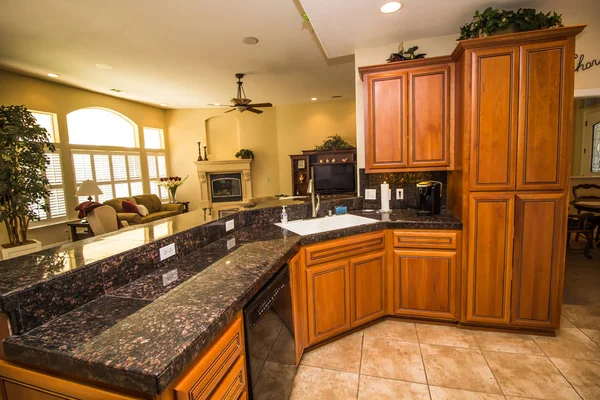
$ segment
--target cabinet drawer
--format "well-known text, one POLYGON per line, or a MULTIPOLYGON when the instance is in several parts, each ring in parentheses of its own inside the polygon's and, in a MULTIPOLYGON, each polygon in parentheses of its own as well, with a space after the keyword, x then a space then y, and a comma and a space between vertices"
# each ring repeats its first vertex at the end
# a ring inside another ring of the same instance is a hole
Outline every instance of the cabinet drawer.
POLYGON ((306 265, 309 266, 335 260, 342 258, 347 258, 355 255, 383 249, 385 246, 384 232, 377 232, 361 235, 353 236, 348 238, 340 239, 323 243, 307 246, 305 250, 306 254, 306 265))
POLYGON ((246 389, 247 388, 246 379, 245 357, 241 355, 227 375, 215 390, 213 395, 209 398, 216 400, 236 400, 245 395, 246 389))
POLYGON ((458 233, 454 231, 394 231, 393 238, 394 247, 399 248, 416 248, 439 249, 457 249, 457 239, 458 233))
POLYGON ((243 329, 241 316, 238 316, 236 320, 207 351, 206 353, 181 381, 177 385, 174 389, 178 400, 189 399, 208 399, 223 379, 229 372, 239 361, 243 357, 244 349, 243 329))

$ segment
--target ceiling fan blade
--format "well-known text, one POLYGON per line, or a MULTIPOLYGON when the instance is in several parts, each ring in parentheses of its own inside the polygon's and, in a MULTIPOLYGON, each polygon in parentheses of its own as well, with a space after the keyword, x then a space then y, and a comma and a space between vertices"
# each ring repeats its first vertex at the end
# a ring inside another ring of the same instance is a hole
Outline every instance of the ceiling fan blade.
POLYGON ((236 109, 236 108, 232 108, 229 110, 224 112, 227 113, 237 110, 236 109))
POLYGON ((253 109, 252 107, 248 107, 247 110, 254 113, 258 114, 262 114, 263 112, 264 111, 253 109))
POLYGON ((254 107, 270 107, 274 106, 270 103, 255 103, 257 104, 252 104, 249 106, 254 107))

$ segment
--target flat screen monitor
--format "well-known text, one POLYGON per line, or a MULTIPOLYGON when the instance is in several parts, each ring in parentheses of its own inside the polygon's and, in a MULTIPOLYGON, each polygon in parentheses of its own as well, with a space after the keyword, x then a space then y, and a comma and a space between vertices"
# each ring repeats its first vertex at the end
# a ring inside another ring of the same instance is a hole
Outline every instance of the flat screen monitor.
POLYGON ((314 176, 314 186, 316 192, 326 194, 356 192, 356 164, 320 164, 313 166, 314 176))

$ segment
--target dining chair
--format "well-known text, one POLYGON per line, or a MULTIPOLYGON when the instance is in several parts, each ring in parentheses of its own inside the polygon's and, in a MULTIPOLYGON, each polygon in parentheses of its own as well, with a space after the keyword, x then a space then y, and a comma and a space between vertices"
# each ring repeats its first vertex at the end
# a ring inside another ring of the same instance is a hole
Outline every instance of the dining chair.
MULTIPOLYGON (((574 185, 572 188, 573 200, 570 204, 574 204, 579 201, 596 200, 600 201, 600 185, 596 184, 591 184, 588 183, 584 184, 574 185)), ((598 249, 600 246, 600 214, 593 214, 589 218, 589 222, 592 226, 592 236, 594 231, 596 231, 596 235, 594 241, 596 241, 598 249)), ((578 241, 579 235, 578 233, 576 236, 576 241, 578 241)), ((582 213, 580 209, 577 209, 578 213, 582 213)))
POLYGON ((584 256, 589 259, 591 259, 590 249, 593 247, 593 231, 594 227, 589 220, 594 217, 594 213, 582 213, 580 214, 569 214, 568 217, 567 242, 567 247, 570 247, 571 239, 572 234, 576 234, 576 240, 580 234, 586 236, 586 243, 584 249, 584 256))

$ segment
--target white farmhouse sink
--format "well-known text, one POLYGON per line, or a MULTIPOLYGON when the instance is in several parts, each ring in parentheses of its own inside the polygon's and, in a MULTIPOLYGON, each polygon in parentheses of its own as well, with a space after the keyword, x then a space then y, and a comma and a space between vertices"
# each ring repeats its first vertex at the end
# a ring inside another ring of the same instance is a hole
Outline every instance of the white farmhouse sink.
POLYGON ((318 233, 362 225, 377 223, 379 220, 348 214, 343 215, 337 215, 329 217, 316 218, 312 219, 291 221, 285 224, 281 223, 274 223, 278 226, 303 236, 318 233))

